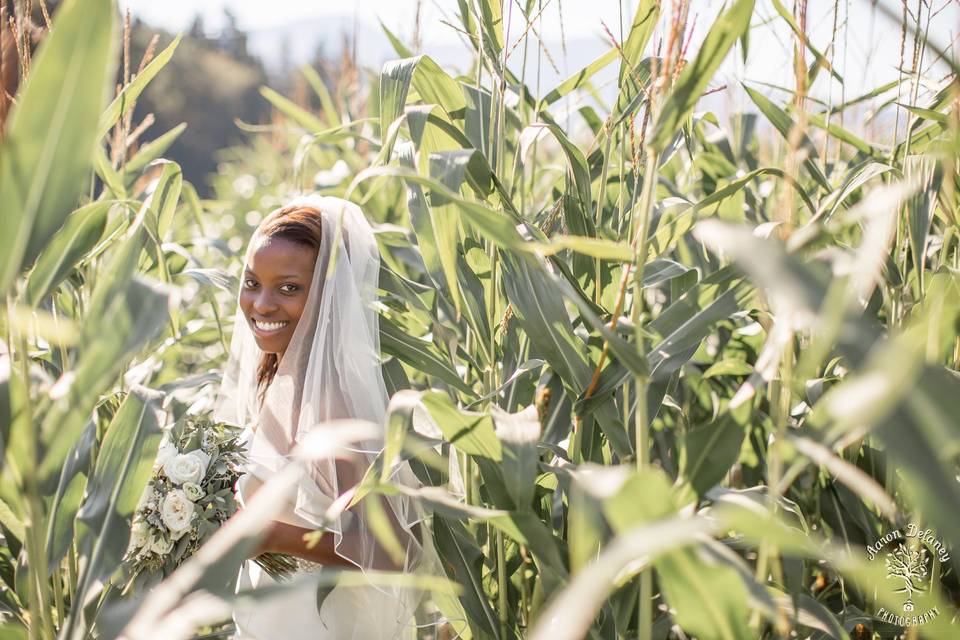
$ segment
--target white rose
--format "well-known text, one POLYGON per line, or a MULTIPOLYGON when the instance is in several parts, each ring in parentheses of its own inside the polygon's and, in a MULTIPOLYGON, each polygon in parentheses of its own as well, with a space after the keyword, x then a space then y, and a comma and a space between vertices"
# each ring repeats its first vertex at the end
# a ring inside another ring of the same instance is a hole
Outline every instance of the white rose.
POLYGON ((152 542, 150 550, 159 555, 165 555, 170 553, 173 548, 173 540, 165 540, 162 538, 157 538, 152 542))
POLYGON ((200 449, 195 450, 190 452, 186 455, 191 455, 197 458, 202 464, 205 475, 212 458, 210 454, 200 449))
POLYGON ((202 489, 198 484, 191 482, 185 482, 182 486, 183 491, 190 500, 194 502, 198 501, 205 495, 202 489))
POLYGON ((180 485, 186 482, 191 482, 198 485, 204 477, 209 460, 209 456, 201 451, 196 450, 185 454, 178 454, 167 459, 163 465, 164 472, 173 483, 180 485))
POLYGON ((155 469, 164 466, 168 460, 179 453, 176 446, 168 441, 160 447, 158 453, 154 466, 155 469))
POLYGON ((161 508, 161 518, 165 526, 178 538, 190 529, 196 506, 188 498, 184 491, 179 489, 173 489, 165 496, 161 508))
POLYGON ((131 550, 138 549, 147 545, 149 532, 149 527, 143 520, 138 520, 133 523, 131 530, 131 534, 129 548, 131 550))

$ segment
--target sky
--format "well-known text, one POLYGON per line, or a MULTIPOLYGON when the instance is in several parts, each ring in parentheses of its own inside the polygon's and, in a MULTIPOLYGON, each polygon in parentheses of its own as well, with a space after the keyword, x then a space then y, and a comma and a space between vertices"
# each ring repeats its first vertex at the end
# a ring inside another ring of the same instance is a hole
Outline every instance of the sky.
MULTIPOLYGON (((121 6, 128 6, 144 20, 173 29, 186 27, 196 13, 202 14, 212 28, 222 24, 223 8, 233 11, 244 29, 260 29, 280 26, 301 20, 347 14, 376 26, 378 16, 392 29, 411 30, 420 3, 428 42, 449 42, 457 40, 451 30, 436 23, 445 14, 452 19, 458 10, 456 0, 425 0, 419 3, 415 0, 277 0, 270 2, 259 0, 169 0, 159 3, 154 0, 121 0, 121 6)), ((559 11, 563 13, 567 34, 589 34, 597 27, 600 19, 612 24, 616 22, 618 11, 618 0, 577 1, 573 0, 551 0, 543 14, 548 23, 556 22, 559 11)))
MULTIPOLYGON (((240 27, 249 33, 251 49, 273 65, 283 54, 296 63, 307 61, 321 42, 329 53, 340 44, 339 32, 357 30, 360 63, 375 67, 395 56, 379 26, 378 20, 410 44, 420 10, 421 51, 434 57, 441 65, 462 73, 466 47, 461 35, 444 22, 459 24, 457 0, 163 0, 120 0, 145 22, 173 31, 186 29, 198 13, 203 17, 206 30, 213 35, 222 27, 225 7, 235 14, 240 27)), ((808 21, 812 43, 824 52, 832 38, 834 6, 839 6, 837 64, 846 68, 845 98, 896 78, 900 51, 900 26, 872 8, 875 0, 809 0, 808 21)), ((544 7, 538 29, 553 62, 541 61, 544 92, 568 75, 602 54, 611 46, 603 27, 609 28, 619 39, 621 18, 627 26, 638 0, 538 0, 544 7)), ((739 81, 757 82, 766 92, 776 91, 765 85, 792 85, 790 61, 792 43, 787 26, 774 13, 771 0, 758 0, 747 62, 731 56, 714 82, 730 88, 723 100, 743 101, 739 81)), ((946 7, 929 26, 934 40, 948 46, 960 31, 960 3, 956 0, 932 0, 936 7, 946 7)), ((699 42, 723 4, 718 0, 692 0, 692 14, 696 16, 693 43, 699 42)), ((516 42, 525 26, 517 0, 504 0, 504 17, 509 30, 508 43, 516 42)), ((840 99, 839 88, 822 81, 815 90, 824 98, 840 99)), ((901 0, 879 0, 898 14, 901 0)), ((520 66, 520 47, 510 63, 520 66)), ((794 0, 781 0, 789 8, 794 0)))

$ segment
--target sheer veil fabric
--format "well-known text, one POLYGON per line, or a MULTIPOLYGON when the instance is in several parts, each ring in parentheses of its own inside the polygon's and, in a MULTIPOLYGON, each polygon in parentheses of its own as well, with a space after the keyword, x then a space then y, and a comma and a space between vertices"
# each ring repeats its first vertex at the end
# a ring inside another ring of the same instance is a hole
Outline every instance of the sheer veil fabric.
MULTIPOLYGON (((287 204, 309 206, 322 212, 322 239, 306 304, 274 378, 260 402, 257 392, 256 371, 261 354, 247 320, 238 304, 230 352, 214 411, 215 419, 247 427, 249 465, 240 490, 265 481, 290 461, 290 453, 310 433, 344 426, 337 419, 362 419, 384 426, 388 397, 381 370, 378 319, 375 307, 380 258, 373 231, 359 207, 341 198, 313 196, 296 197, 287 204)), ((413 616, 421 595, 409 589, 365 586, 335 588, 317 609, 316 592, 259 603, 235 618, 241 637, 274 638, 381 638, 410 637, 415 630, 413 616)), ((378 547, 360 505, 329 520, 326 513, 336 498, 355 485, 383 446, 383 437, 352 444, 347 463, 326 459, 311 461, 290 502, 286 521, 308 528, 321 528, 333 533, 336 553, 363 571, 375 567, 378 547)), ((428 535, 415 536, 411 530, 424 516, 421 506, 401 495, 384 500, 405 551, 404 572, 443 574, 428 535)), ((405 462, 393 469, 392 481, 414 487, 419 485, 405 462)), ((252 585, 268 580, 254 563, 247 562, 241 577, 252 585)), ((248 263, 255 242, 251 241, 244 261, 248 263)))

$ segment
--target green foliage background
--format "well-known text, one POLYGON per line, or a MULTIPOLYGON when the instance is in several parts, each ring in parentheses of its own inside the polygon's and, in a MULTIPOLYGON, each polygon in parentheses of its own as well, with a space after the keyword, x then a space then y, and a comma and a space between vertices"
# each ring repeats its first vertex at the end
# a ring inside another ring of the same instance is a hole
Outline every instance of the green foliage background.
MULTIPOLYGON (((954 547, 960 538, 958 281, 956 68, 934 84, 913 73, 848 104, 820 106, 804 97, 818 79, 843 73, 806 40, 791 11, 774 0, 779 16, 797 32, 795 91, 782 103, 745 87, 757 113, 731 114, 729 123, 694 109, 723 61, 748 42, 754 0, 729 1, 697 50, 680 61, 687 14, 652 0, 640 0, 623 42, 539 98, 530 90, 532 64, 518 77, 505 66, 504 20, 537 20, 535 2, 505 13, 493 0, 458 1, 458 18, 476 49, 473 73, 457 79, 389 34, 399 58, 366 75, 365 102, 303 68, 319 111, 263 88, 278 117, 269 125, 250 126, 249 144, 231 149, 205 200, 164 155, 182 127, 135 148, 126 145, 135 100, 179 49, 174 39, 107 101, 121 40, 110 0, 64 1, 21 89, 0 150, 0 289, 5 294, 0 359, 0 532, 0 607, 6 614, 0 637, 138 637, 138 629, 159 633, 182 616, 214 633, 223 610, 189 608, 205 593, 227 603, 233 596, 229 579, 251 538, 211 540, 210 552, 152 590, 124 599, 110 586, 166 420, 209 406, 228 342, 242 246, 261 216, 297 191, 316 189, 360 203, 376 229, 382 253, 381 339, 391 402, 385 457, 404 455, 426 487, 410 495, 433 509, 432 535, 457 596, 434 598, 454 633, 481 638, 670 638, 889 637, 901 631, 874 614, 904 608, 879 562, 868 562, 865 546, 912 522, 954 547), (589 139, 571 139, 545 109, 570 94, 589 90, 592 75, 611 64, 619 67, 618 95, 607 111, 580 108, 589 139), (874 98, 910 116, 891 146, 871 141, 840 125, 839 113, 874 98), (412 431, 414 411, 425 411, 438 428, 432 440, 412 431)), ((910 637, 951 637, 959 587, 952 559, 931 558, 928 589, 914 597, 915 611, 939 613, 910 637)), ((365 492, 396 491, 377 474, 369 474, 365 492)), ((534 43, 528 31, 520 44, 525 60, 534 43)), ((926 56, 942 55, 935 42, 926 42, 926 56)))

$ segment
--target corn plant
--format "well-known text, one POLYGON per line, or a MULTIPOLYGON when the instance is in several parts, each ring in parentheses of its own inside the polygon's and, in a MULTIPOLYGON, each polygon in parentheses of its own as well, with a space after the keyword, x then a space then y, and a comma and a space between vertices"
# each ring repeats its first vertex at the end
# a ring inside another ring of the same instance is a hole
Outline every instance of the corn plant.
MULTIPOLYGON (((70 0, 50 16, 35 56, 22 55, 21 81, 0 142, 0 287, 4 299, 0 345, 0 530, 3 542, 0 558, 1 635, 6 638, 80 638, 96 636, 103 605, 117 594, 111 584, 129 540, 129 519, 147 482, 166 416, 183 410, 163 386, 164 379, 190 387, 192 334, 202 329, 181 316, 178 304, 196 295, 199 304, 216 278, 203 271, 185 248, 172 241, 175 213, 183 195, 187 213, 199 205, 193 188, 182 180, 179 166, 160 158, 183 126, 148 142, 139 142, 147 124, 133 122, 133 108, 140 93, 173 55, 176 40, 159 53, 153 48, 134 69, 123 44, 129 42, 129 15, 122 33, 117 8, 111 0, 70 0), (116 96, 108 99, 119 74, 116 96)), ((17 20, 29 15, 28 3, 18 4, 17 20)), ((200 348, 221 342, 216 332, 200 348)), ((24 31, 24 21, 10 29, 24 31)))

